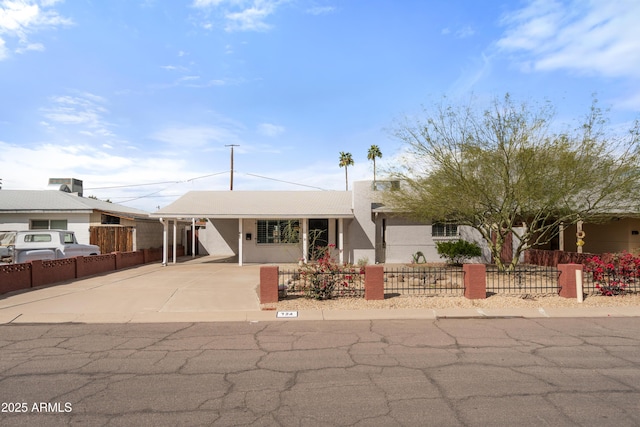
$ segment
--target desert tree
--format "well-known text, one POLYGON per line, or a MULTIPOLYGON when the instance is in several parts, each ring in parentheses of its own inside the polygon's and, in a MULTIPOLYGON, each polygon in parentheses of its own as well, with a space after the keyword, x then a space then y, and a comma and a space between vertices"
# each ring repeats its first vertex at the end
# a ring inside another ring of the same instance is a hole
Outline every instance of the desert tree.
POLYGON ((354 160, 353 162, 352 154, 348 152, 340 152, 339 163, 339 167, 344 167, 345 169, 345 181, 346 191, 348 191, 348 166, 350 166, 354 165, 354 160))
POLYGON ((502 269, 513 269, 526 248, 545 244, 558 234, 560 227, 583 221, 603 221, 611 217, 637 212, 640 205, 640 125, 636 119, 623 134, 610 130, 604 113, 594 99, 588 112, 575 128, 556 124, 554 107, 549 103, 516 102, 508 94, 501 98, 496 98, 483 108, 477 108, 475 100, 463 105, 449 103, 446 98, 432 109, 425 109, 423 119, 408 119, 396 128, 396 135, 406 144, 407 154, 404 163, 393 172, 402 182, 401 189, 385 193, 387 202, 397 211, 424 221, 447 221, 472 227, 479 232, 489 248, 494 262, 502 269), (501 260, 502 249, 510 233, 514 238, 513 258, 506 263, 501 260))

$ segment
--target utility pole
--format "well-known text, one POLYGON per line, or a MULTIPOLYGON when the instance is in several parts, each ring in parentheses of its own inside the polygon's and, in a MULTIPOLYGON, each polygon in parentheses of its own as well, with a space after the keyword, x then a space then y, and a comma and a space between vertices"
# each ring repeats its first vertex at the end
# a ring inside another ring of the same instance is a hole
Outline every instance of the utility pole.
POLYGON ((231 151, 230 156, 231 154, 230 165, 230 191, 233 191, 233 183, 234 163, 234 147, 240 146, 236 144, 230 144, 228 145, 224 145, 227 147, 231 147, 231 151))

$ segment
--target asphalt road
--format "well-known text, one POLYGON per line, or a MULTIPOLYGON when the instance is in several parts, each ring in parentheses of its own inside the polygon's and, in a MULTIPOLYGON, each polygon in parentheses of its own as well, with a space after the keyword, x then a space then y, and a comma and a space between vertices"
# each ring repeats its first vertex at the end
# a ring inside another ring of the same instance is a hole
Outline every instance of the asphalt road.
POLYGON ((640 426, 640 318, 514 319, 463 319, 330 322, 299 321, 242 323, 0 325, 0 425, 156 426, 200 425, 305 426, 579 426, 640 426))

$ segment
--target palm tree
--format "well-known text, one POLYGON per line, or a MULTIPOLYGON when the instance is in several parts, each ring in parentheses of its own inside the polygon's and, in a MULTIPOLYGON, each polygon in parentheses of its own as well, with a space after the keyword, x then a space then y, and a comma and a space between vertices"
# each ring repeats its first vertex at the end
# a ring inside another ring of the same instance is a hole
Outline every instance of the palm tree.
POLYGON ((340 152, 340 157, 339 166, 345 168, 345 179, 346 189, 348 192, 348 176, 347 169, 349 165, 354 165, 354 160, 353 162, 352 154, 347 152, 340 152))
POLYGON ((372 160, 373 162, 374 179, 373 180, 375 186, 376 178, 376 158, 381 158, 382 154, 379 147, 376 145, 371 145, 371 146, 368 151, 367 158, 368 160, 372 160))

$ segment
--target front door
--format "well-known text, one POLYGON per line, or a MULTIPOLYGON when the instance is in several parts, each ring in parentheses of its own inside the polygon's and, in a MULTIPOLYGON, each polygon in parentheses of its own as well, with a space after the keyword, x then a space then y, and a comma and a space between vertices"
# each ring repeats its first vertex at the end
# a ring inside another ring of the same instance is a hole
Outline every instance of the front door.
POLYGON ((328 219, 309 219, 308 222, 309 259, 316 260, 323 254, 329 243, 329 231, 328 233, 329 224, 328 219))

